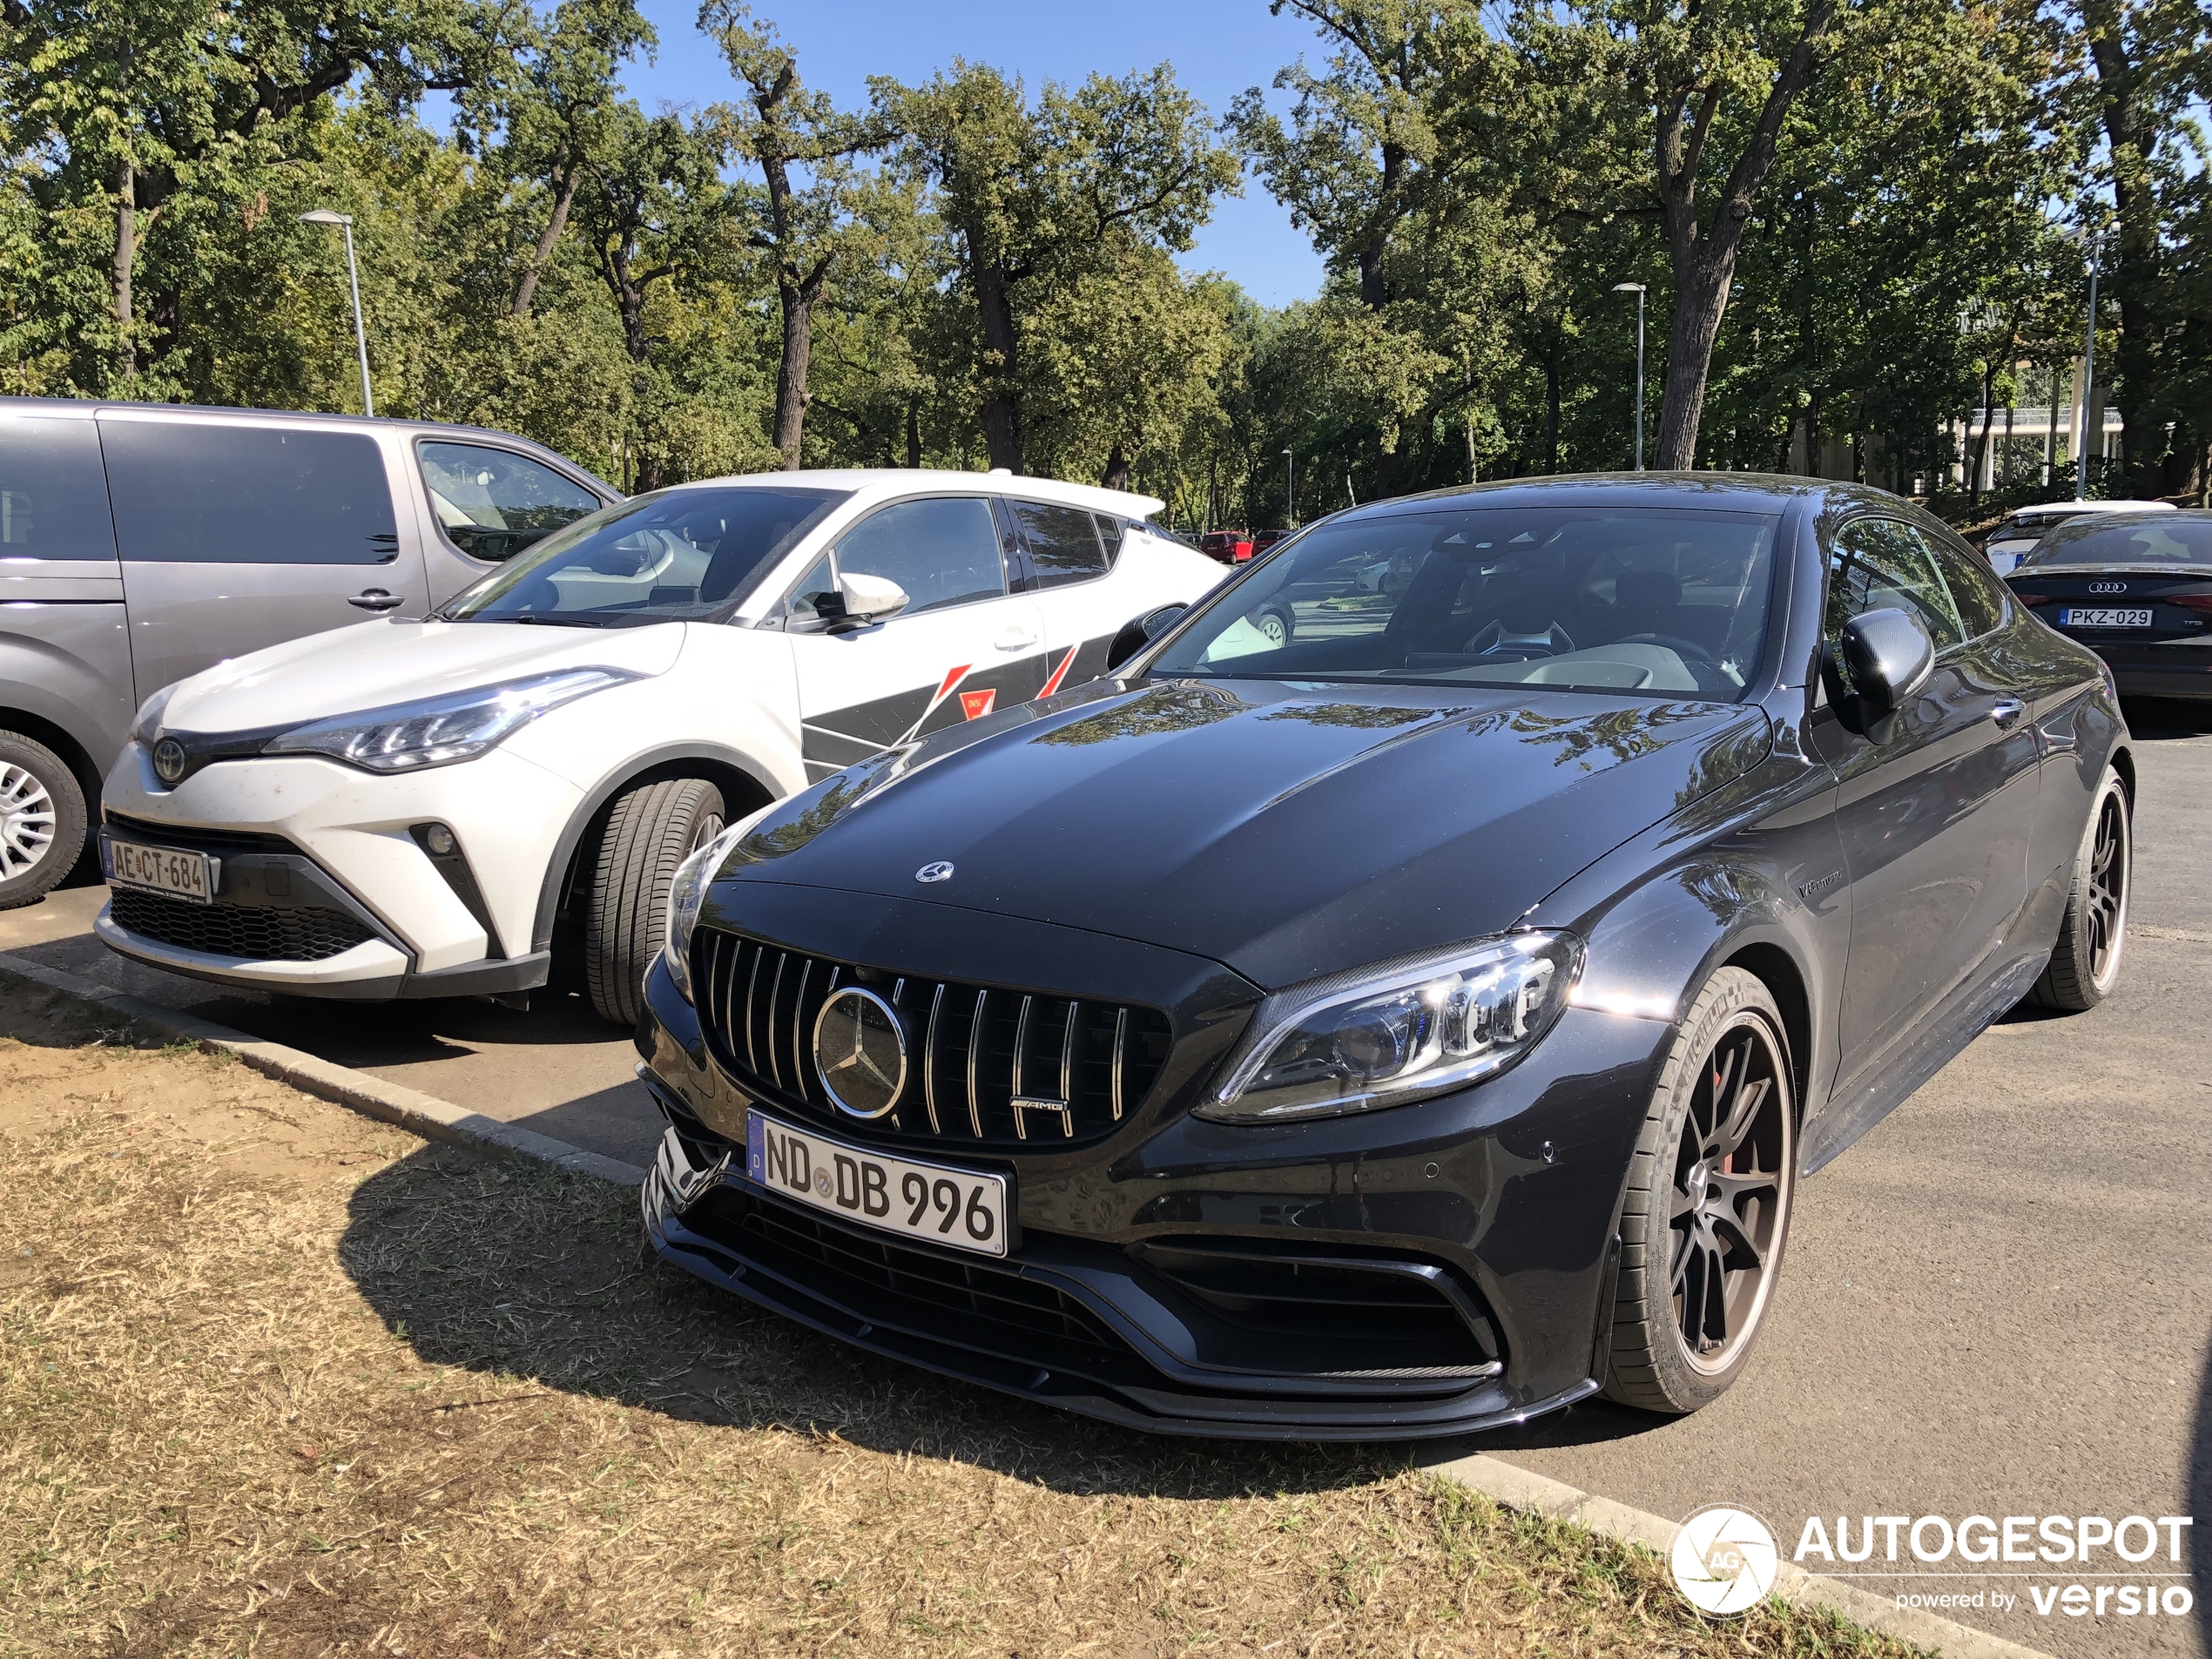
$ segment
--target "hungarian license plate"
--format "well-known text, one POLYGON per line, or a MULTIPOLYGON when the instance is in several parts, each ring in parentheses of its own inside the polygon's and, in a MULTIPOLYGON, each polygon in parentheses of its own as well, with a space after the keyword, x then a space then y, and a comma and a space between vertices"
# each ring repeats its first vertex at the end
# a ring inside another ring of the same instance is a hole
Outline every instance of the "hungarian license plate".
POLYGON ((2060 625, 2088 628, 2148 628, 2153 624, 2152 608, 2069 607, 2062 610, 2060 625))
POLYGON ((114 838, 103 832, 100 840, 104 872, 109 885, 145 890, 204 905, 212 903, 219 875, 219 860, 206 853, 190 850, 154 846, 114 838))
POLYGON ((747 1172, 753 1181, 784 1197, 865 1226, 967 1251, 998 1257, 1006 1255, 1010 1183, 1006 1177, 893 1157, 799 1129, 751 1110, 746 1125, 747 1172))

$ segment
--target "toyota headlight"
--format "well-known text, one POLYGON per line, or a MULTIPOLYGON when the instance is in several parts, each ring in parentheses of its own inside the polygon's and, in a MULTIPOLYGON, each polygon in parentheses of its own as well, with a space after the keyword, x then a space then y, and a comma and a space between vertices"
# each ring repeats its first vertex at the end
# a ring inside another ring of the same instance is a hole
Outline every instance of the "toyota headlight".
POLYGON ((162 718, 177 687, 176 682, 158 690, 145 699, 135 718, 130 737, 143 747, 151 750, 159 736, 162 718))
POLYGON ((309 722, 269 739, 262 753, 319 753, 374 772, 396 773, 458 763, 476 758, 544 713, 585 695, 643 677, 624 669, 587 667, 559 671, 389 707, 309 722))
POLYGON ((1435 1095, 1494 1076, 1527 1052, 1556 1020, 1581 966, 1581 943, 1569 934, 1529 931, 1422 957, 1406 958, 1310 982, 1271 995, 1255 1013, 1251 1035, 1231 1059, 1224 1082, 1197 1115, 1220 1122, 1260 1123, 1377 1109, 1435 1095))
POLYGON ((688 964, 691 941, 707 890, 730 850, 775 807, 773 801, 727 828, 685 857, 674 873, 666 908, 666 929, 663 955, 672 981, 687 1002, 692 998, 688 964))

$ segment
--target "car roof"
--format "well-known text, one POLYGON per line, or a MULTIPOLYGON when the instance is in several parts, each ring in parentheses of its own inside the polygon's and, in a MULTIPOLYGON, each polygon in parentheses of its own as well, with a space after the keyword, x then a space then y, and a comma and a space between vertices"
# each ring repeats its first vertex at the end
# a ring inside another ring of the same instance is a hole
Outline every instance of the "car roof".
POLYGON ((367 429, 395 428, 448 438, 488 439, 506 446, 516 446, 554 460, 569 471, 580 474, 617 499, 623 493, 577 462, 542 443, 502 429, 402 417, 372 417, 332 413, 281 410, 240 406, 186 404, 126 400, 0 396, 0 415, 32 414, 68 418, 91 418, 104 412, 143 411, 184 416, 251 417, 256 424, 312 423, 317 427, 356 427, 367 429))
POLYGON ((994 469, 987 473, 951 469, 818 469, 734 475, 686 482, 670 488, 793 486, 882 495, 910 494, 917 490, 974 490, 979 489, 1073 506, 1127 518, 1146 518, 1165 505, 1162 499, 1099 487, 994 469))
POLYGON ((2157 501, 2119 500, 2100 500, 2031 504, 2016 509, 2007 516, 2011 520, 2052 516, 2062 517, 2107 513, 2167 511, 2176 510, 2171 502, 2157 501))
POLYGON ((1639 505, 1779 513, 1797 499, 1815 498, 1888 509, 1919 506, 1880 490, 1845 481, 1788 475, 1723 472, 1626 472, 1543 476, 1460 486, 1373 502, 1334 516, 1337 519, 1429 510, 1445 503, 1487 507, 1610 507, 1639 505))

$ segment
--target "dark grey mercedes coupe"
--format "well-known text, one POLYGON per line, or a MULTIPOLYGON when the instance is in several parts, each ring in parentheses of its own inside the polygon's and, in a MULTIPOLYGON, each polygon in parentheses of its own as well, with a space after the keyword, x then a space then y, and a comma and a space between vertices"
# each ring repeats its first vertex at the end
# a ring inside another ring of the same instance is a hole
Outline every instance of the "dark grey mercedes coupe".
POLYGON ((1663 1413, 1696 1410, 1734 1381, 1774 1300, 1795 1190, 2019 1001, 2086 1010, 2114 985, 2127 931, 2134 767, 2110 678, 2095 655, 2042 624, 1938 520, 1882 492, 1811 479, 1656 474, 1520 482, 1379 502, 1311 525, 1181 616, 1140 618, 1115 644, 1109 677, 867 760, 735 826, 678 871, 637 1043, 669 1128, 642 1203, 661 1255, 742 1297, 868 1349, 1018 1395, 1156 1431, 1311 1440, 1440 1436, 1514 1420, 1597 1394, 1663 1413))

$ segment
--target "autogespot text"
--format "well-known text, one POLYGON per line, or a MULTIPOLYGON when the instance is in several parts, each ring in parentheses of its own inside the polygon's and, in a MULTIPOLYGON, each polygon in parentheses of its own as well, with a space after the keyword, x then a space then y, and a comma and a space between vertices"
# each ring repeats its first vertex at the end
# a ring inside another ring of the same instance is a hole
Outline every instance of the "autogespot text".
POLYGON ((2190 1516, 1972 1516, 1955 1521, 1939 1515, 1814 1516, 1805 1521, 1792 1561, 1807 1571, 1843 1577, 2006 1581, 2003 1585, 1898 1590, 1895 1605, 1938 1611, 1979 1609, 2009 1612, 2023 1603, 2040 1615, 2150 1617, 2185 1616, 2195 1608, 2184 1559, 2184 1534, 2194 1526, 2190 1516), (1893 1572, 1871 1565, 1901 1563, 1893 1572))

